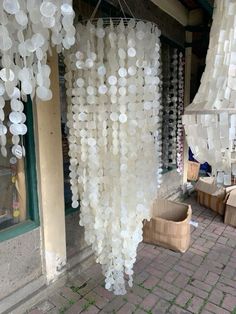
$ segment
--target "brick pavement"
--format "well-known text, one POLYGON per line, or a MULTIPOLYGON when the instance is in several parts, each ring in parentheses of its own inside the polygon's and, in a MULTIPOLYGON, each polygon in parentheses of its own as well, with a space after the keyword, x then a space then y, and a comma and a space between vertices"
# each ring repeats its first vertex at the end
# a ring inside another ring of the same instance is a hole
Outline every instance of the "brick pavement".
POLYGON ((198 228, 191 227, 192 231, 191 247, 185 254, 175 253, 166 249, 146 244, 140 244, 136 263, 134 267, 135 274, 133 288, 129 289, 127 294, 123 296, 116 296, 104 289, 104 281, 99 265, 92 266, 79 276, 73 279, 47 299, 34 307, 27 313, 34 314, 46 314, 113 313, 121 314, 138 313, 160 314, 165 313, 175 314, 194 313, 208 314, 212 313, 219 314, 236 314, 236 229, 223 224, 222 218, 211 211, 198 205, 193 196, 185 201, 192 205, 193 213, 193 219, 199 223, 198 228))

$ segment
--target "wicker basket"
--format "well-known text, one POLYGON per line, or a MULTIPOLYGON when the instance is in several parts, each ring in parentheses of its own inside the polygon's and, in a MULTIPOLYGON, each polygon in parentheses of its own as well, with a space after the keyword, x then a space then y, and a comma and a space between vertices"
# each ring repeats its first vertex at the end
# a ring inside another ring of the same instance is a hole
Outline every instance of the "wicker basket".
POLYGON ((188 161, 187 174, 187 179, 190 181, 197 181, 199 177, 200 163, 195 162, 191 161, 188 161))
POLYGON ((236 207, 235 207, 228 205, 227 204, 226 208, 224 220, 224 223, 230 225, 234 227, 236 227, 236 207))
POLYGON ((201 205, 214 211, 220 215, 224 215, 225 211, 225 202, 224 202, 226 194, 222 192, 222 194, 217 196, 206 193, 198 190, 197 193, 197 202, 201 205))
POLYGON ((231 187, 232 190, 228 189, 226 189, 228 193, 227 197, 225 214, 224 223, 232 226, 236 227, 236 187, 231 187))
POLYGON ((195 190, 197 191, 197 200, 199 204, 204 206, 205 207, 210 209, 221 215, 224 215, 225 209, 225 200, 228 188, 227 189, 223 187, 218 187, 217 185, 214 177, 205 177, 199 179, 195 186, 195 190))
POLYGON ((143 235, 143 242, 159 245, 172 250, 177 251, 184 253, 189 247, 190 243, 190 222, 192 213, 191 206, 186 204, 180 203, 175 202, 163 199, 159 199, 154 202, 152 218, 149 222, 144 220, 143 235))

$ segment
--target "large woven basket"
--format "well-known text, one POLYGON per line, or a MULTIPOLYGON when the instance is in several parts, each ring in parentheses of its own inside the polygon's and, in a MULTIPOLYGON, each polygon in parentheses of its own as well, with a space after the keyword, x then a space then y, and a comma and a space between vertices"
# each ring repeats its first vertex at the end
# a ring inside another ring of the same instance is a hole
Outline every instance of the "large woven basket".
POLYGON ((199 190, 197 192, 197 200, 199 204, 203 206, 212 210, 221 215, 224 215, 225 211, 225 202, 224 202, 226 194, 225 192, 221 192, 223 193, 216 196, 217 195, 212 195, 199 190))
POLYGON ((191 161, 188 161, 187 166, 187 179, 190 181, 197 181, 199 177, 200 163, 195 162, 191 161))
POLYGON ((153 205, 153 209, 152 218, 149 222, 144 220, 143 235, 143 240, 144 242, 162 246, 168 248, 172 250, 177 251, 184 253, 189 247, 190 243, 190 223, 192 212, 190 205, 171 201, 164 199, 156 199, 153 205))
POLYGON ((230 225, 236 227, 236 186, 234 186, 225 190, 227 190, 226 210, 225 213, 225 219, 224 221, 225 223, 230 225))
POLYGON ((228 205, 227 204, 226 208, 224 220, 224 223, 232 226, 236 227, 236 207, 235 207, 228 205))

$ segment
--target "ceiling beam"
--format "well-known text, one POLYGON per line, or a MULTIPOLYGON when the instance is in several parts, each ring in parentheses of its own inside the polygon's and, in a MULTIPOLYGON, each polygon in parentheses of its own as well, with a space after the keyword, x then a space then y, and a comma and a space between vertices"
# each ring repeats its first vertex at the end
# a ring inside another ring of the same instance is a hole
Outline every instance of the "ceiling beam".
POLYGON ((188 25, 188 10, 182 5, 180 1, 176 0, 151 0, 152 2, 162 10, 179 22, 180 24, 184 26, 188 25))
MULTIPOLYGON (((162 36, 167 38, 174 43, 184 48, 185 36, 185 31, 184 26, 175 19, 173 17, 163 10, 151 0, 127 0, 129 7, 136 19, 141 19, 145 18, 145 19, 158 25, 159 29, 160 28, 162 36)), ((114 7, 116 11, 122 16, 123 15, 120 8, 120 4, 124 2, 123 0, 103 0, 104 5, 109 4, 114 7)), ((126 15, 128 15, 129 11, 127 7, 123 6, 123 11, 124 9, 126 15)), ((162 2, 169 2, 174 0, 165 0, 162 2)), ((93 1, 91 0, 82 0, 85 1, 93 1)), ((174 2, 180 2, 175 0, 174 2)))
POLYGON ((189 11, 188 24, 189 25, 193 26, 202 24, 204 20, 204 13, 202 9, 194 9, 189 11))
POLYGON ((193 25, 187 25, 185 28, 186 31, 193 32, 198 32, 202 33, 205 32, 209 33, 210 29, 210 27, 209 26, 195 25, 191 26, 193 25))

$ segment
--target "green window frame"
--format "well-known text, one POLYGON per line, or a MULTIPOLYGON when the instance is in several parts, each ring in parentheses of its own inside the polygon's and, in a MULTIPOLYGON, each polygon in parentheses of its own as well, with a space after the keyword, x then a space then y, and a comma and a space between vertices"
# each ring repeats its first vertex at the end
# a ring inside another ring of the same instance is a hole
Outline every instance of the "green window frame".
POLYGON ((36 228, 40 225, 38 202, 37 177, 36 166, 35 144, 34 135, 34 130, 33 113, 32 102, 29 96, 25 105, 25 113, 27 117, 26 126, 27 124, 28 131, 24 138, 24 141, 26 149, 26 156, 24 160, 25 166, 26 190, 26 198, 27 218, 25 221, 9 227, 1 231, 0 232, 0 242, 2 242, 18 236, 22 234, 30 231, 36 228))

